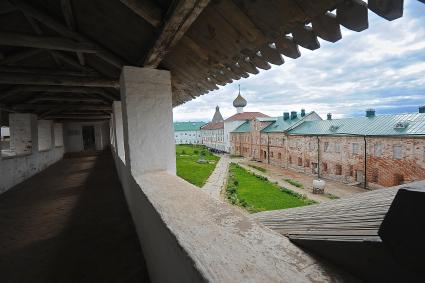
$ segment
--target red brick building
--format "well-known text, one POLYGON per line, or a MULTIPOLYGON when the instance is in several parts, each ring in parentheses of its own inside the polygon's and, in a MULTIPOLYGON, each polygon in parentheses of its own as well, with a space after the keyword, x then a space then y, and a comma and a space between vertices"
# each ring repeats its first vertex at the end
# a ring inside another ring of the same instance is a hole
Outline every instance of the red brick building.
POLYGON ((274 165, 292 169, 347 183, 358 183, 364 185, 366 176, 366 184, 370 187, 385 187, 418 180, 425 179, 425 113, 393 115, 382 115, 376 116, 374 110, 368 110, 365 117, 338 119, 332 119, 328 114, 328 120, 321 120, 314 112, 300 117, 293 111, 290 117, 287 113, 282 117, 257 120, 243 124, 232 133, 232 153, 237 154, 274 165))

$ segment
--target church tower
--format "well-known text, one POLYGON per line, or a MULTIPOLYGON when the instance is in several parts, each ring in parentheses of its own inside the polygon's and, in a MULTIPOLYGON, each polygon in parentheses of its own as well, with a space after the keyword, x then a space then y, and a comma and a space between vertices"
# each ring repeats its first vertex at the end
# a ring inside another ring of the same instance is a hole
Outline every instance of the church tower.
POLYGON ((240 84, 239 87, 239 92, 237 97, 236 98, 233 102, 233 106, 237 109, 237 113, 243 113, 243 108, 247 105, 247 101, 241 96, 240 91, 240 84))
POLYGON ((217 104, 216 109, 216 110, 212 120, 212 124, 213 123, 223 122, 224 120, 220 112, 219 107, 217 104))

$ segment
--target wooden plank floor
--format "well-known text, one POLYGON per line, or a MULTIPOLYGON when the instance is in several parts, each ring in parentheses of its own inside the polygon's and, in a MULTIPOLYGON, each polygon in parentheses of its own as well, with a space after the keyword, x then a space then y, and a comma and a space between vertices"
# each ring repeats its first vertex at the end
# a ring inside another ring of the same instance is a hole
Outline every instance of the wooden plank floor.
POLYGON ((11 282, 149 282, 143 256, 115 169, 110 152, 106 151, 99 155, 68 158, 59 162, 0 196, 0 281, 4 283, 11 282))

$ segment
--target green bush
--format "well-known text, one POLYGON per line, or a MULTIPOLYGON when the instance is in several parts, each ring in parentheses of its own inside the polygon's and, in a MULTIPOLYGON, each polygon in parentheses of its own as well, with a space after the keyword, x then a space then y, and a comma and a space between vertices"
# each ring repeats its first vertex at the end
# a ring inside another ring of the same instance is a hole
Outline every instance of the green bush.
POLYGON ((234 180, 233 183, 235 186, 238 186, 239 183, 238 180, 234 180))
POLYGON ((254 165, 249 164, 248 166, 253 168, 261 172, 265 173, 267 170, 264 168, 254 165))
POLYGON ((183 150, 182 149, 181 154, 185 155, 187 153, 185 152, 187 151, 183 150))
POLYGON ((291 179, 287 178, 289 179, 283 179, 287 182, 292 185, 296 187, 301 188, 303 189, 304 187, 302 184, 295 180, 291 179))
POLYGON ((200 152, 198 150, 194 150, 194 154, 198 154, 200 152))

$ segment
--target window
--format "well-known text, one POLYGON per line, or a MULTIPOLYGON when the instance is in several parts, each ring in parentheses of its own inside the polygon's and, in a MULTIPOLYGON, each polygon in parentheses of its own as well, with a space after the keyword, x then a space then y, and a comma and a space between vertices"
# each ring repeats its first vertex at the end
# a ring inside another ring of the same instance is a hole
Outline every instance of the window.
POLYGON ((359 154, 359 151, 360 147, 358 143, 353 143, 352 146, 352 154, 359 154))
POLYGON ((404 183, 404 176, 401 174, 394 174, 394 181, 393 185, 395 186, 400 185, 404 183))
MULTIPOLYGON (((278 159, 280 160, 281 159, 281 153, 278 153, 278 159)), ((424 148, 424 152, 425 152, 425 148, 424 148)), ((425 153, 424 153, 425 154, 425 153)))
POLYGON ((292 164, 292 158, 293 157, 289 156, 289 163, 292 164))
POLYGON ((322 164, 322 168, 323 172, 327 172, 328 170, 328 168, 327 163, 323 162, 322 164))
POLYGON ((380 143, 375 143, 374 146, 374 156, 378 157, 382 156, 382 144, 380 143))
POLYGON ((312 141, 310 141, 309 144, 309 150, 311 151, 315 150, 315 143, 312 141))
POLYGON ((342 165, 338 164, 336 164, 335 169, 335 174, 338 175, 342 175, 342 165))
POLYGON ((273 159, 274 155, 274 152, 272 150, 271 152, 271 156, 273 159))
POLYGON ((338 142, 336 142, 335 145, 335 151, 336 153, 340 153, 341 151, 341 144, 338 142))
POLYGON ((393 158, 396 159, 401 159, 403 158, 402 147, 401 145, 394 145, 393 148, 393 158))
POLYGON ((310 160, 309 159, 305 159, 305 167, 310 167, 310 160))
POLYGON ((378 168, 373 168, 372 171, 372 175, 371 182, 376 183, 378 183, 379 177, 379 172, 378 168))
POLYGON ((330 151, 329 146, 329 142, 324 142, 324 152, 329 152, 330 151))
POLYGON ((298 157, 298 166, 302 166, 302 158, 300 157, 298 157))

